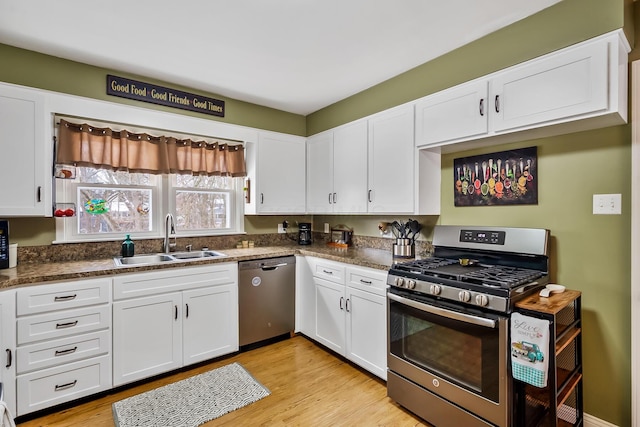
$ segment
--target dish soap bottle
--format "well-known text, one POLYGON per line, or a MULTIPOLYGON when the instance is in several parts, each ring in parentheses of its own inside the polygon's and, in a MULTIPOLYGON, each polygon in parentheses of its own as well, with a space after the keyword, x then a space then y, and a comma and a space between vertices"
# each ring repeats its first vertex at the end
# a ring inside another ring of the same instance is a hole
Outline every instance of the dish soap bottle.
POLYGON ((130 257, 134 256, 134 242, 130 239, 130 235, 128 234, 127 234, 125 239, 122 244, 122 248, 121 253, 122 257, 130 257))

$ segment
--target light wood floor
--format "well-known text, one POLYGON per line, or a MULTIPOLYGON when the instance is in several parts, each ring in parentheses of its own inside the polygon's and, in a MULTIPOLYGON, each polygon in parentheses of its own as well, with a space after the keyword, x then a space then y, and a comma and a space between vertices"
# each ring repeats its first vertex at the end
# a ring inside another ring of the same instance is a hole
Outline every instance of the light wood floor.
POLYGON ((390 400, 386 395, 386 386, 383 381, 329 352, 302 336, 296 336, 290 339, 249 351, 110 394, 82 404, 18 424, 19 427, 51 426, 60 427, 113 427, 112 404, 121 399, 234 362, 239 362, 259 381, 270 390, 271 395, 259 401, 204 424, 208 427, 219 426, 388 426, 430 426, 390 400))

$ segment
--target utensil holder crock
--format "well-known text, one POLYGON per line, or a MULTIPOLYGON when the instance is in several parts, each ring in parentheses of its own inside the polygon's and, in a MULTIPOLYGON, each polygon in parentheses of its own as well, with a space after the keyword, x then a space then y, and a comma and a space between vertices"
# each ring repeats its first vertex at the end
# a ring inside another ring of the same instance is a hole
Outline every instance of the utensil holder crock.
POLYGON ((400 244, 393 244, 393 258, 415 258, 415 244, 406 244, 408 245, 400 244))

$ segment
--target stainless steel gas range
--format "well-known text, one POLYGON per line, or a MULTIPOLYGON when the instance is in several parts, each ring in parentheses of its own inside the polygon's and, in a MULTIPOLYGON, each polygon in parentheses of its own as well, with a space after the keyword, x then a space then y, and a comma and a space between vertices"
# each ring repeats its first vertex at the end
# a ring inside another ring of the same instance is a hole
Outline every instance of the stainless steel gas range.
POLYGON ((549 259, 549 231, 544 229, 491 227, 436 226, 433 237, 434 257, 393 264, 387 275, 388 293, 388 396, 435 426, 510 426, 513 422, 513 380, 510 373, 509 352, 509 317, 516 301, 538 291, 548 283, 549 259))

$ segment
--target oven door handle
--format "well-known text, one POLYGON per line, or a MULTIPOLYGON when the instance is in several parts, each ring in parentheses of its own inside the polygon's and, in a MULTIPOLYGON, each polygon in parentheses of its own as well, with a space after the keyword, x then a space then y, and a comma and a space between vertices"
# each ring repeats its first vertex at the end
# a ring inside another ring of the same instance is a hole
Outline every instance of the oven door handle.
POLYGON ((422 311, 428 312, 432 314, 439 315, 452 319, 485 327, 494 328, 496 327, 496 321, 492 319, 484 318, 456 312, 441 308, 422 303, 409 299, 401 297, 392 293, 388 293, 388 298, 399 303, 415 308, 422 311))

